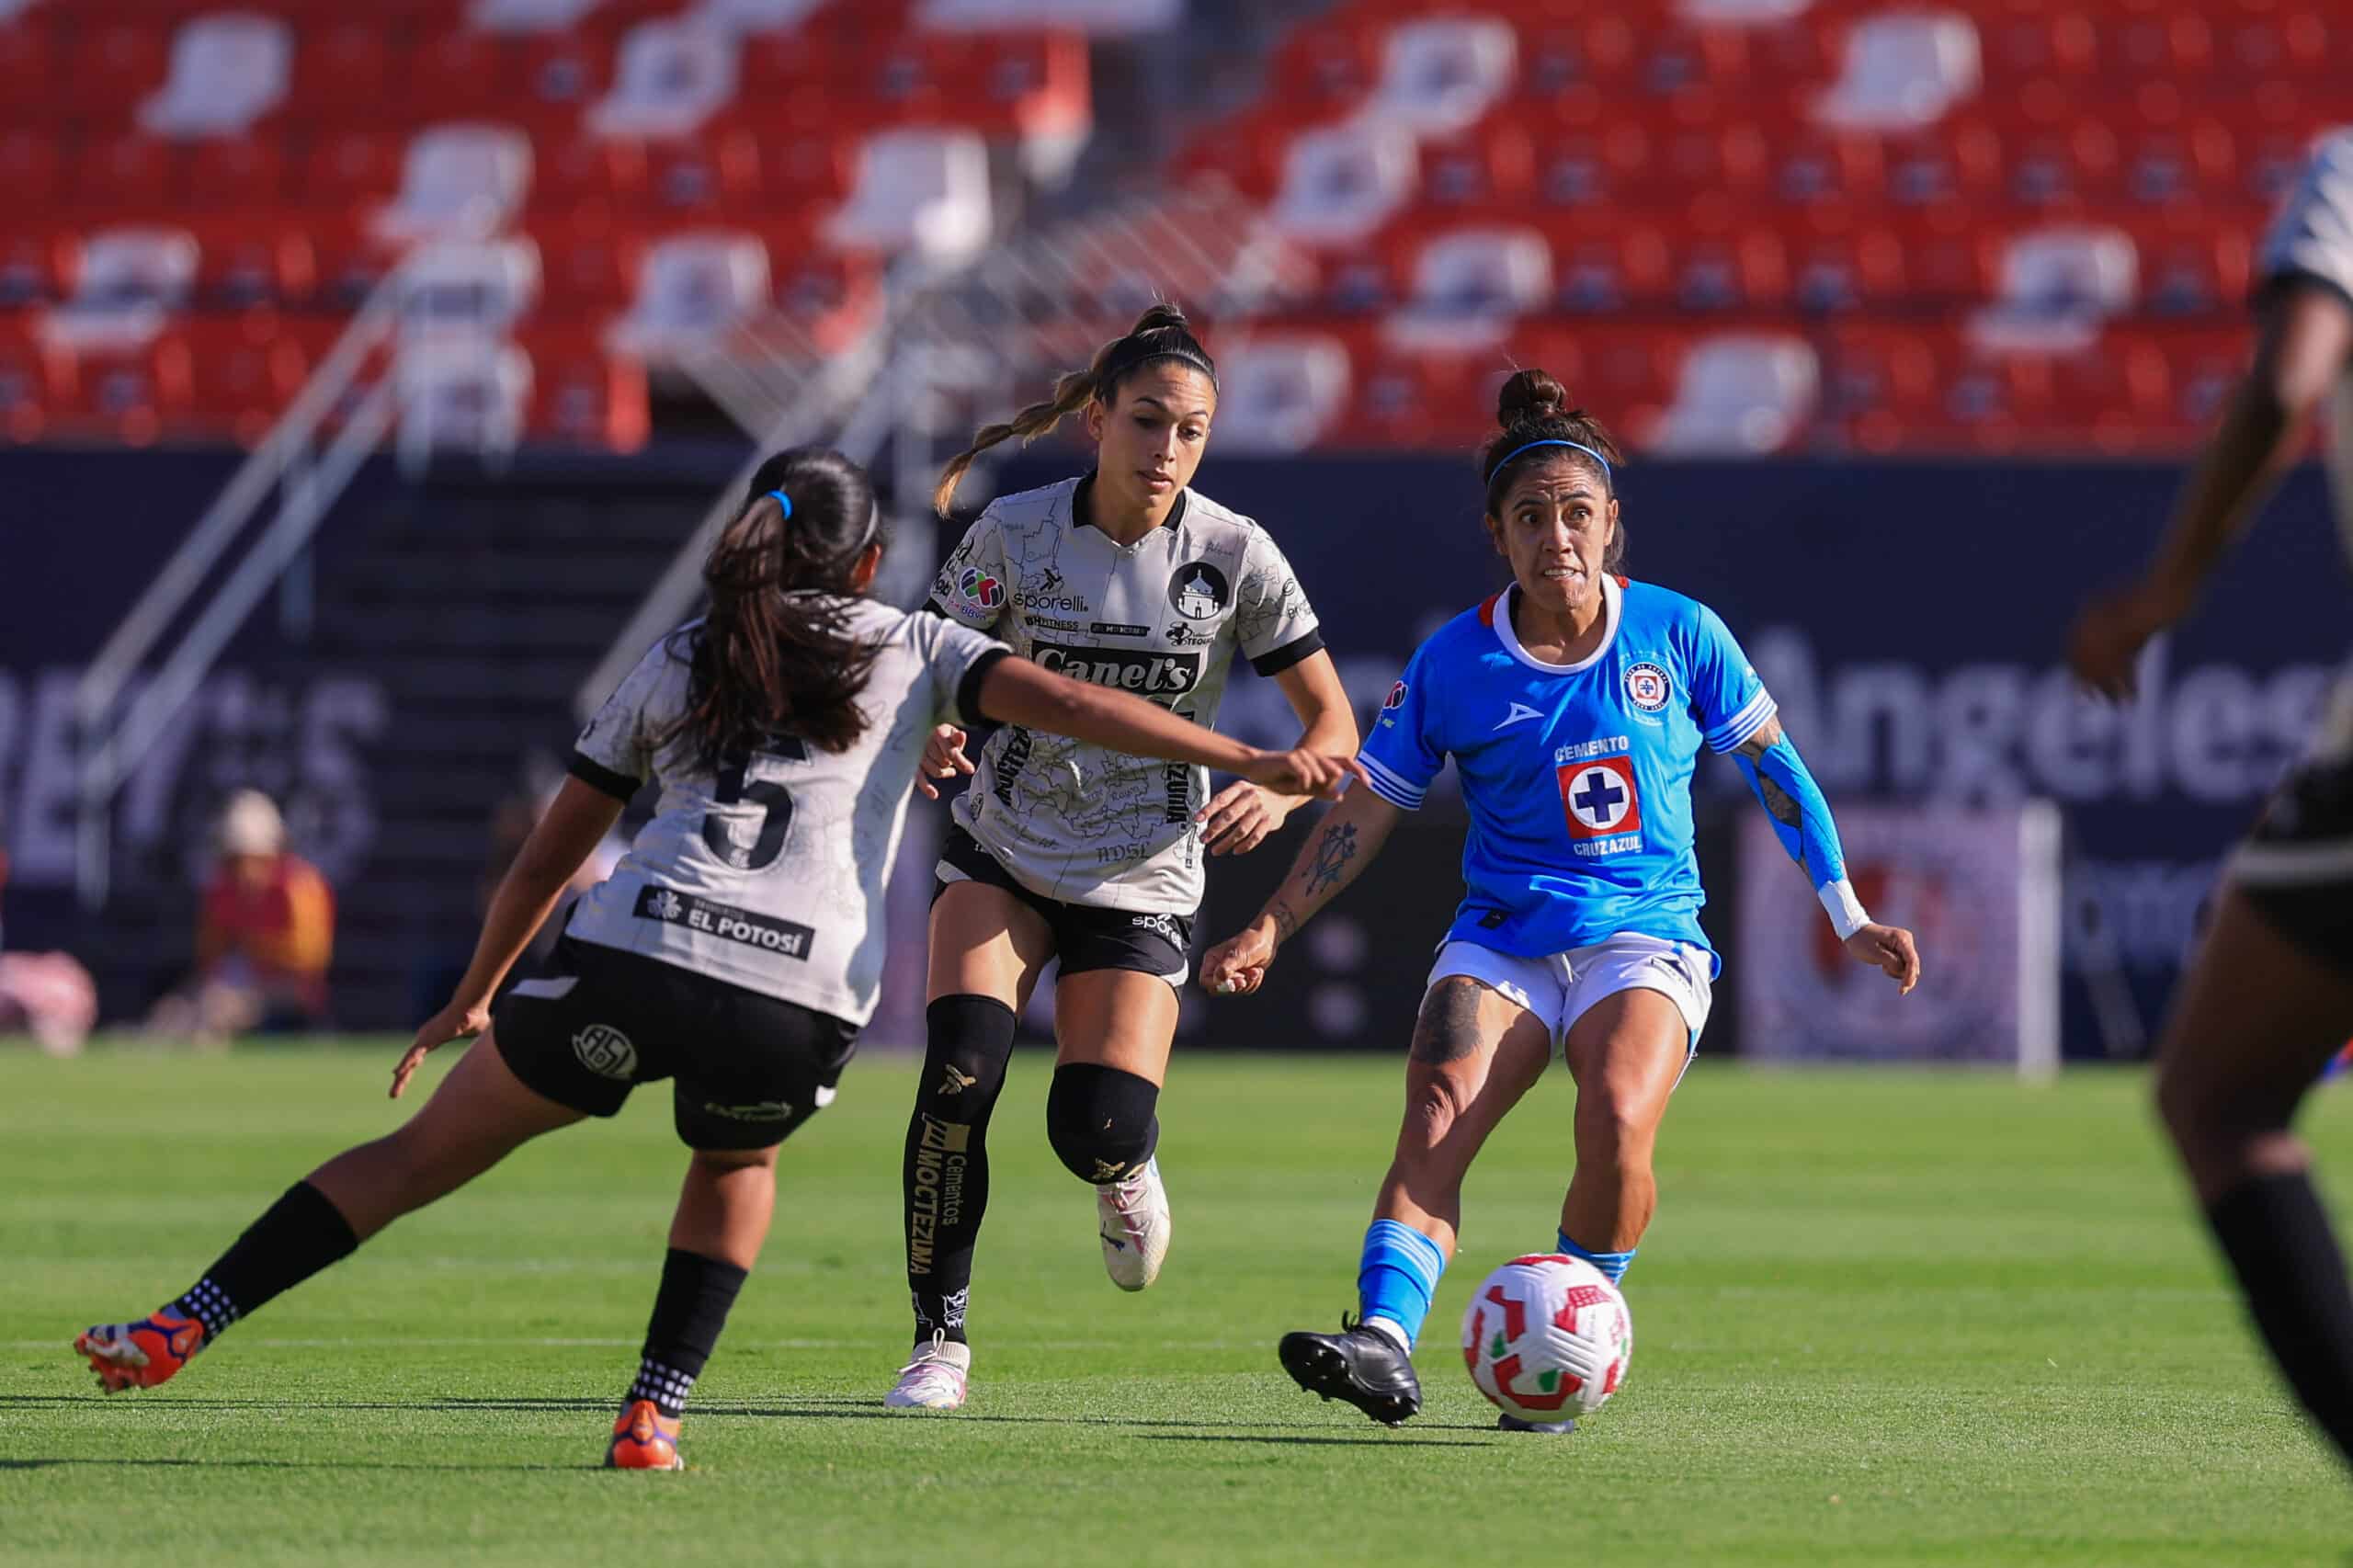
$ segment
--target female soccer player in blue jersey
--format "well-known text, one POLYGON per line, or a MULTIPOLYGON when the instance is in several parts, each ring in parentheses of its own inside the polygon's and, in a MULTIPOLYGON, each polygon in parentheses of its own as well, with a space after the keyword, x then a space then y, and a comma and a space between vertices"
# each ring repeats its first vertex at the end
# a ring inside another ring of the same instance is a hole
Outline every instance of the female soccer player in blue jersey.
POLYGON ((1920 970, 1912 933, 1870 921, 1849 886, 1829 807, 1776 719, 1776 706, 1721 619, 1689 597, 1616 575, 1624 553, 1611 437, 1541 369, 1514 375, 1499 396, 1499 432, 1482 454, 1487 535, 1512 567, 1513 586, 1442 627, 1412 656, 1360 756, 1370 780, 1328 814, 1259 916, 1203 962, 1203 983, 1220 993, 1255 992, 1281 944, 1359 873, 1451 756, 1472 816, 1463 861, 1467 893, 1439 950, 1411 1041, 1404 1121, 1361 1254, 1359 1317, 1336 1335, 1293 1333, 1281 1340, 1280 1360, 1302 1386, 1394 1425, 1420 1407, 1410 1353, 1456 1241, 1461 1181, 1483 1141, 1561 1050, 1577 1086, 1574 1171, 1562 1209, 1558 1247, 1620 1278, 1655 1208, 1652 1152, 1660 1120, 1706 1019, 1717 961, 1696 919, 1703 896, 1694 849, 1689 785, 1699 747, 1734 754, 1792 856, 1805 868, 1849 953, 1912 989, 1920 970))

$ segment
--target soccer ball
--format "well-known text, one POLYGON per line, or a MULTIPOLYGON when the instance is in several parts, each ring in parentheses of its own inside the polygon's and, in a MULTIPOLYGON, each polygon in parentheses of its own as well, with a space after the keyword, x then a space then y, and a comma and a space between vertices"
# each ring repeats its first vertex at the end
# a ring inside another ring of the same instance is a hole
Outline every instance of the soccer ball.
POLYGON ((1622 1296, 1598 1269, 1582 1259, 1561 1255, 1529 1255, 1496 1268, 1476 1290, 1465 1312, 1462 1327, 1463 1356, 1473 1382, 1490 1401, 1509 1415, 1532 1422, 1552 1422, 1592 1414, 1618 1391, 1627 1370, 1632 1346, 1631 1318, 1622 1296))

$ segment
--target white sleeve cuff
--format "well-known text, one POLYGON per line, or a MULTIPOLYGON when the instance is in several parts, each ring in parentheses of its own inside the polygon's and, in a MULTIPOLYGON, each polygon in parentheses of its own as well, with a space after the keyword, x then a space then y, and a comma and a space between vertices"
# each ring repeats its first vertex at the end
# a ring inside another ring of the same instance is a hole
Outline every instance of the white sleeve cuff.
POLYGON ((1857 897, 1848 880, 1843 877, 1818 889, 1818 895, 1841 941, 1847 940, 1870 923, 1870 917, 1857 897))

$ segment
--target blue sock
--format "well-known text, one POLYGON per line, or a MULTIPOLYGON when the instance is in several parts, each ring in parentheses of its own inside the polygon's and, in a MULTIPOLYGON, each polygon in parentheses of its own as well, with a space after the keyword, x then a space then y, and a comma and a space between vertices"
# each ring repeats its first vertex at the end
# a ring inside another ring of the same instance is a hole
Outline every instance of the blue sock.
POLYGON ((1366 1232, 1358 1278, 1360 1320, 1380 1319, 1395 1325, 1405 1338, 1408 1350, 1417 1338, 1447 1263, 1443 1254, 1432 1240, 1400 1221, 1376 1219, 1366 1232))
POLYGON ((1596 1252, 1583 1247, 1563 1232, 1558 1234, 1559 1250, 1563 1253, 1586 1261, 1601 1271, 1613 1285, 1619 1284, 1636 1255, 1637 1248, 1620 1252, 1596 1252))

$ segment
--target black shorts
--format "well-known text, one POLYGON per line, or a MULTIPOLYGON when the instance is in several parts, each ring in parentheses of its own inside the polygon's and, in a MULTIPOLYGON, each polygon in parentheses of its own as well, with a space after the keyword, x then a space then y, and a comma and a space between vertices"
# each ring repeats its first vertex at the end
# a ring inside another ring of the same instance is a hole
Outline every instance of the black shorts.
POLYGON ((1026 888, 962 827, 951 827, 942 846, 933 900, 956 881, 970 881, 1001 889, 1040 914, 1050 926, 1063 976, 1095 971, 1128 971, 1154 975, 1180 991, 1188 976, 1194 915, 1148 914, 1070 903, 1044 897, 1026 888))
POLYGON ((674 1078, 674 1119, 678 1135, 691 1149, 756 1150, 779 1143, 829 1101, 856 1045, 857 1027, 834 1017, 645 957, 567 937, 559 943, 551 972, 514 986, 494 1006, 493 1037, 504 1061, 528 1088, 567 1108, 601 1118, 617 1114, 637 1084, 674 1078))
POLYGON ((2336 969, 2353 971, 2353 747, 2324 747, 2291 771, 2272 797, 2256 828, 2228 864, 2228 882, 2289 941, 2336 969))

